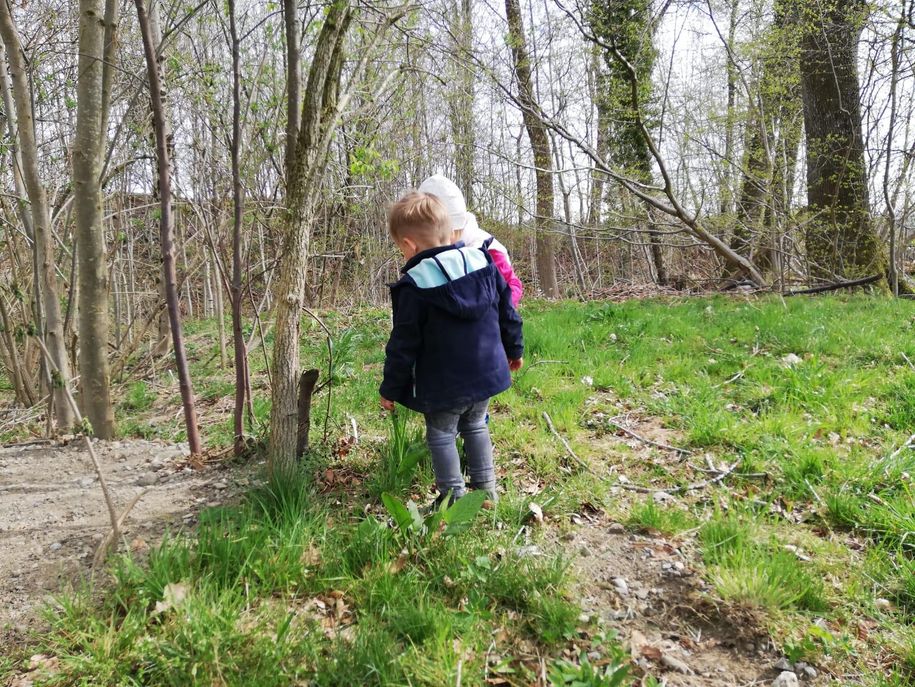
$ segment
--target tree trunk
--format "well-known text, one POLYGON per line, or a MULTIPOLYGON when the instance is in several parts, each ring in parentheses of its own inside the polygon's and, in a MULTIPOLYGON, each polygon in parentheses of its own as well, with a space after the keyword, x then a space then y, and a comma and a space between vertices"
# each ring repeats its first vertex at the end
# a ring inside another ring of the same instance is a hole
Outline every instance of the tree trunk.
POLYGON ((104 29, 101 0, 80 0, 76 135, 73 148, 73 178, 79 287, 79 340, 80 400, 84 416, 88 418, 94 434, 103 439, 111 439, 114 434, 114 415, 110 395, 108 294, 109 290, 105 235, 101 219, 100 175, 103 140, 102 135, 104 29))
POLYGON ((813 214, 806 233, 807 256, 813 276, 826 279, 859 277, 882 272, 886 269, 886 258, 870 218, 857 67, 857 45, 866 10, 863 0, 823 4, 807 0, 798 0, 801 37, 800 66, 804 117, 807 145, 807 188, 809 209, 813 214))
POLYGON ((8 2, 0 1, 0 38, 5 45, 12 84, 12 93, 18 121, 18 140, 23 168, 23 179, 31 207, 31 212, 38 271, 35 281, 40 286, 44 315, 43 337, 51 357, 59 372, 53 380, 53 404, 58 427, 68 429, 74 424, 75 418, 67 399, 70 370, 70 364, 66 349, 54 250, 50 222, 50 214, 46 191, 40 179, 35 125, 32 104, 32 94, 22 48, 8 2))
MULTIPOLYGON (((162 89, 162 106, 168 132, 167 150, 171 161, 173 150, 169 122, 168 96, 165 90, 165 76, 163 63, 158 51, 162 43, 162 32, 159 17, 158 3, 162 0, 148 0, 148 16, 152 42, 156 47, 157 69, 158 79, 162 89)), ((152 352, 155 357, 161 357, 167 355, 169 351, 171 334, 170 318, 167 306, 162 308, 158 320, 158 337, 152 352)), ((163 272, 159 274, 156 282, 160 306, 168 301, 168 286, 163 272)), ((158 175, 154 175, 153 188, 153 201, 161 203, 160 181, 158 175)), ((151 136, 151 144, 156 147, 155 130, 151 136)), ((173 212, 172 206, 169 212, 173 212)))
POLYGON ((244 199, 240 173, 241 128, 240 113, 241 99, 239 41, 237 31, 235 11, 235 0, 228 0, 233 70, 233 98, 231 156, 233 195, 233 223, 231 296, 235 375, 235 398, 233 419, 235 455, 241 455, 245 448, 244 435, 244 412, 248 382, 248 357, 242 327, 242 308, 243 296, 242 271, 242 224, 244 208, 244 199))
POLYGON ((473 207, 473 189, 475 148, 474 101, 476 72, 471 66, 472 60, 467 57, 472 55, 473 41, 472 8, 470 0, 461 0, 459 8, 455 8, 452 18, 451 32, 455 39, 454 56, 452 63, 452 81, 453 87, 448 94, 450 120, 454 142, 455 180, 458 187, 462 190, 468 207, 473 207))
POLYGON ((296 141, 300 126, 301 80, 299 25, 297 9, 298 4, 296 0, 284 0, 284 21, 286 45, 287 91, 287 119, 286 130, 285 179, 288 183, 290 173, 294 165, 296 150, 296 141))
POLYGON ((197 423, 193 392, 184 346, 180 319, 173 236, 174 232, 172 210, 169 143, 171 137, 164 111, 159 62, 145 5, 145 0, 135 0, 146 62, 156 142, 156 152, 160 197, 160 236, 164 281, 167 299, 167 308, 184 411, 186 429, 190 452, 198 455, 202 449, 197 423))
MULTIPOLYGON (((296 151, 286 157, 294 163, 287 169, 287 193, 276 288, 276 319, 273 356, 272 385, 272 400, 268 449, 268 467, 271 474, 280 474, 294 464, 298 440, 297 408, 300 377, 300 326, 306 288, 306 265, 316 204, 324 172, 328 139, 336 124, 336 108, 340 77, 343 64, 343 48, 351 17, 351 10, 347 2, 337 2, 330 6, 317 42, 304 95, 299 132, 286 145, 296 145, 296 151)), ((287 22, 296 21, 295 13, 285 16, 287 22)), ((294 74, 288 73, 287 81, 298 77, 294 74)))
POLYGON ((554 221, 553 165, 547 129, 543 122, 540 107, 534 95, 530 60, 527 48, 519 0, 506 0, 505 4, 509 31, 508 41, 512 52, 515 73, 517 80, 524 124, 532 147, 535 169, 536 191, 536 217, 535 221, 537 253, 536 259, 540 288, 547 297, 558 298, 560 294, 556 272, 552 233, 554 221))

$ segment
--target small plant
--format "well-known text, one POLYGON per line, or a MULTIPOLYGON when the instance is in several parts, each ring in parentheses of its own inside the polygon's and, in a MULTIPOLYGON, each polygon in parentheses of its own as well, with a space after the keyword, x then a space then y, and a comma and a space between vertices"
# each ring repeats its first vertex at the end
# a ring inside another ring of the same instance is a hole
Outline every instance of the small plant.
POLYGON ((400 531, 410 536, 417 536, 421 538, 430 538, 440 535, 453 536, 466 531, 486 500, 487 494, 482 491, 472 491, 449 506, 445 504, 425 515, 421 514, 415 502, 411 500, 405 504, 386 492, 382 494, 382 501, 400 531))
POLYGON ((695 523, 692 517, 687 513, 676 508, 661 508, 650 500, 633 508, 628 519, 629 524, 643 531, 656 532, 666 535, 674 535, 692 528, 695 523))
POLYGON ((131 384, 128 390, 127 395, 123 403, 123 407, 129 410, 140 411, 149 409, 155 400, 155 394, 151 392, 146 382, 142 381, 138 381, 131 384))
POLYGON ((586 653, 581 653, 578 664, 565 659, 556 659, 550 668, 548 675, 549 685, 553 687, 618 687, 631 682, 630 669, 625 654, 617 644, 610 649, 610 664, 603 666, 595 666, 591 664, 586 653))
POLYGON ((381 463, 374 478, 369 485, 370 491, 376 495, 386 492, 397 494, 402 494, 411 486, 414 475, 427 450, 419 432, 410 428, 409 413, 399 410, 390 415, 389 438, 381 453, 381 463))

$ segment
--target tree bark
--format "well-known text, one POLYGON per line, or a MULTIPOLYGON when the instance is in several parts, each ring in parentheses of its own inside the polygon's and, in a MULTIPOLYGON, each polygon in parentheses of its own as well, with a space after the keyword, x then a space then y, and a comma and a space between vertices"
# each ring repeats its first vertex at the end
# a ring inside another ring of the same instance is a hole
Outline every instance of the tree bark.
POLYGON ((241 94, 241 80, 239 46, 235 12, 235 0, 228 0, 233 71, 233 98, 231 156, 233 195, 233 222, 231 298, 235 375, 235 399, 233 419, 235 455, 241 455, 245 449, 244 434, 244 412, 248 382, 248 365, 247 350, 242 329, 242 308, 243 296, 242 271, 242 224, 244 208, 244 199, 240 173, 241 124, 240 118, 241 94))
POLYGON ((284 0, 284 21, 286 45, 287 75, 287 109, 285 171, 287 184, 295 161, 296 148, 295 144, 300 126, 301 80, 299 25, 296 0, 284 0))
POLYGON ((474 200, 473 193, 475 146, 474 109, 476 72, 471 66, 472 60, 468 58, 473 52, 473 34, 471 0, 461 0, 459 8, 455 8, 452 18, 451 32, 454 38, 452 68, 452 87, 448 95, 449 111, 454 144, 455 180, 458 187, 462 190, 468 207, 473 207, 474 200))
MULTIPOLYGON (((287 145, 295 145, 296 151, 286 157, 294 163, 287 169, 287 197, 281 237, 281 248, 276 287, 276 318, 272 378, 272 400, 268 449, 268 467, 271 474, 280 474, 294 464, 298 440, 298 396, 300 376, 299 335, 306 288, 306 264, 316 203, 325 165, 328 138, 336 124, 336 108, 340 76, 343 64, 343 47, 351 19, 351 10, 347 2, 336 2, 329 8, 316 46, 303 99, 299 131, 295 139, 287 141, 287 145)), ((286 22, 296 21, 295 14, 287 14, 286 22)), ((295 74, 287 73, 287 81, 297 78, 295 74)))
POLYGON ((144 49, 156 142, 156 154, 160 196, 160 237, 164 278, 170 327, 183 406, 189 447, 192 454, 199 454, 202 448, 197 423, 193 390, 188 368, 180 319, 173 236, 174 232, 172 211, 169 142, 171 138, 164 110, 163 97, 158 59, 144 0, 135 0, 144 49))
POLYGON ((75 418, 67 399, 70 376, 70 364, 64 338, 59 286, 56 271, 56 263, 50 223, 50 212, 45 188, 41 183, 31 89, 22 48, 9 4, 0 0, 0 38, 5 45, 12 84, 12 92, 18 123, 18 140, 23 168, 23 178, 30 204, 38 272, 35 279, 36 284, 40 284, 44 318, 42 335, 51 358, 60 373, 52 375, 54 412, 59 428, 68 429, 74 424, 75 418))
POLYGON ((547 130, 540 115, 541 110, 534 93, 530 62, 519 0, 506 0, 505 4, 509 32, 508 41, 512 52, 515 74, 517 79, 523 119, 533 152, 536 186, 536 253, 537 271, 541 289, 547 297, 556 298, 561 296, 557 279, 552 235, 554 220, 553 164, 547 130))
POLYGON ((805 239, 811 274, 816 277, 830 279, 835 277, 850 278, 885 272, 886 258, 870 218, 857 65, 857 45, 866 10, 863 0, 821 3, 810 0, 795 0, 801 4, 798 12, 801 36, 800 66, 807 155, 807 188, 809 209, 814 214, 809 223, 805 239))
POLYGON ((101 197, 100 180, 102 151, 104 142, 102 124, 107 118, 103 116, 103 65, 105 32, 101 0, 80 0, 76 135, 73 148, 73 177, 79 288, 79 340, 80 400, 84 415, 88 418, 94 434, 103 440, 114 437, 114 414, 110 396, 108 293, 109 289, 105 235, 101 219, 101 197))
MULTIPOLYGON (((148 0, 147 10, 152 42, 156 49, 156 64, 158 79, 162 89, 161 95, 163 114, 168 135, 167 150, 171 161, 173 148, 169 115, 168 96, 165 90, 165 72, 161 57, 158 51, 162 43, 162 32, 159 17, 158 3, 162 0, 148 0)), ((167 306, 161 309, 158 321, 158 337, 153 349, 153 356, 160 357, 167 355, 169 351, 171 335, 170 318, 167 306)), ((160 304, 168 302, 168 286, 163 272, 158 276, 156 285, 160 304)), ((161 193, 159 176, 154 174, 153 189, 153 200, 161 204, 161 193)), ((151 133, 151 144, 156 148, 155 129, 151 133)), ((169 213, 173 212, 172 206, 169 213)))

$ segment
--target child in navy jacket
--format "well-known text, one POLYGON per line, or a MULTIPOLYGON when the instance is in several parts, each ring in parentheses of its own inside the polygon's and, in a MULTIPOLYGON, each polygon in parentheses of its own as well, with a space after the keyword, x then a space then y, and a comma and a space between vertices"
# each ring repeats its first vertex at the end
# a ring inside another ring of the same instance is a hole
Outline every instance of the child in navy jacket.
POLYGON ((389 233, 407 260, 400 280, 392 286, 393 329, 387 346, 383 380, 380 390, 382 407, 392 411, 396 402, 424 414, 439 500, 460 498, 466 490, 456 446, 456 435, 463 437, 472 488, 485 490, 492 500, 497 499, 490 437, 486 421, 489 399, 511 386, 510 372, 523 366, 522 321, 512 305, 512 293, 487 251, 451 243, 451 223, 444 205, 432 194, 410 192, 393 205, 389 217, 389 233))

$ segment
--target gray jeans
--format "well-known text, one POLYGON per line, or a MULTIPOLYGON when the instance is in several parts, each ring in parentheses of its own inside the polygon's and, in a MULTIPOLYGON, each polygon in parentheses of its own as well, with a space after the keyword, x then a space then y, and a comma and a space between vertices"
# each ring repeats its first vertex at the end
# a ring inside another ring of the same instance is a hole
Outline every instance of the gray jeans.
POLYGON ((427 433, 427 443, 431 453, 437 490, 443 495, 450 491, 455 498, 462 496, 466 490, 455 439, 459 433, 462 438, 472 488, 484 489, 495 495, 495 480, 491 439, 486 421, 488 404, 487 400, 466 407, 425 414, 427 433))

